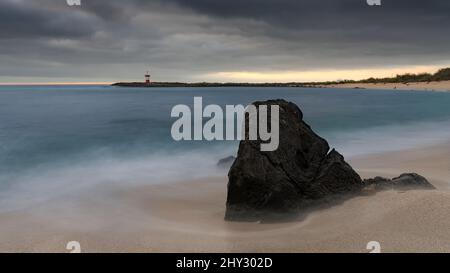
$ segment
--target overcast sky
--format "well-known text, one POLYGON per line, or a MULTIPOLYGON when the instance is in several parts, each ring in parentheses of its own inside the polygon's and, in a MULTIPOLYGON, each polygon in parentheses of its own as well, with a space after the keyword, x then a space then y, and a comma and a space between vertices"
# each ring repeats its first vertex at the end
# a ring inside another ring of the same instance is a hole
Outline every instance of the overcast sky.
POLYGON ((82 5, 78 7, 67 6, 66 0, 0 0, 0 83, 13 82, 108 82, 142 80, 145 71, 150 70, 155 81, 289 81, 330 80, 390 75, 406 71, 431 71, 444 66, 450 66, 450 0, 382 0, 382 7, 369 7, 365 0, 111 0, 82 0, 82 5))

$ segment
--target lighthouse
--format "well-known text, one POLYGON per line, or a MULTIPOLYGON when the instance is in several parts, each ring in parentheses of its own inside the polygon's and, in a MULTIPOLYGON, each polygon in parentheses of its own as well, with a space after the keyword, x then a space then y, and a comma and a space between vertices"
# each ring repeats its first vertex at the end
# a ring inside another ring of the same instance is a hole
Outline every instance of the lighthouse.
POLYGON ((147 71, 145 75, 145 82, 146 84, 150 84, 150 80, 151 76, 148 71, 147 71))

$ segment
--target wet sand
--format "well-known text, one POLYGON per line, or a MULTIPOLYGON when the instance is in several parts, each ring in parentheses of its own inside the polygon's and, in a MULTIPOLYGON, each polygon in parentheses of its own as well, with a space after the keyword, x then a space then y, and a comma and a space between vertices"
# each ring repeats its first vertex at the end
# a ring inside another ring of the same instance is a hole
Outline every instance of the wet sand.
POLYGON ((65 248, 68 241, 79 241, 83 252, 368 252, 366 246, 369 241, 379 241, 383 252, 450 252, 450 151, 447 144, 399 152, 394 152, 348 159, 350 163, 365 177, 380 175, 391 177, 407 172, 416 172, 427 177, 439 190, 433 191, 414 191, 404 192, 392 191, 380 192, 372 196, 361 196, 350 199, 341 204, 310 213, 303 221, 273 224, 241 223, 230 223, 223 220, 226 195, 226 177, 207 178, 197 181, 106 190, 99 186, 82 195, 65 196, 26 210, 0 213, 0 252, 68 252, 65 248))

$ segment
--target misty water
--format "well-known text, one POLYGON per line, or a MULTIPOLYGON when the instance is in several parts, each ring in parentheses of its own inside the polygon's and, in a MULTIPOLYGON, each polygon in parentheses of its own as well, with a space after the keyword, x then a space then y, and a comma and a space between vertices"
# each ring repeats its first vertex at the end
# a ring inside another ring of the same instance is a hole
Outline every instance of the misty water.
POLYGON ((203 97, 203 104, 233 105, 240 104, 246 105, 254 101, 281 98, 294 102, 302 109, 305 119, 317 133, 328 140, 331 147, 336 148, 347 157, 403 149, 447 141, 450 137, 450 93, 429 92, 329 89, 275 88, 156 88, 147 89, 88 86, 54 87, 39 86, 17 87, 2 86, 0 90, 0 203, 3 209, 12 203, 30 204, 51 198, 51 196, 99 185, 118 185, 122 186, 174 182, 227 173, 214 167, 219 159, 236 153, 238 143, 234 141, 222 142, 177 142, 172 139, 170 132, 174 118, 170 118, 171 108, 178 104, 193 105, 194 96, 203 97))

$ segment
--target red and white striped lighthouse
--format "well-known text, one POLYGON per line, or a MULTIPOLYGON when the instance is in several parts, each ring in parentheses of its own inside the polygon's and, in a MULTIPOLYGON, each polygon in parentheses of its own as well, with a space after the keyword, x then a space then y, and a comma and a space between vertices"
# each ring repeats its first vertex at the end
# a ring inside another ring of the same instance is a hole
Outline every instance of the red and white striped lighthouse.
POLYGON ((151 83, 150 80, 151 76, 148 71, 147 71, 145 75, 145 82, 146 84, 150 84, 151 83))

